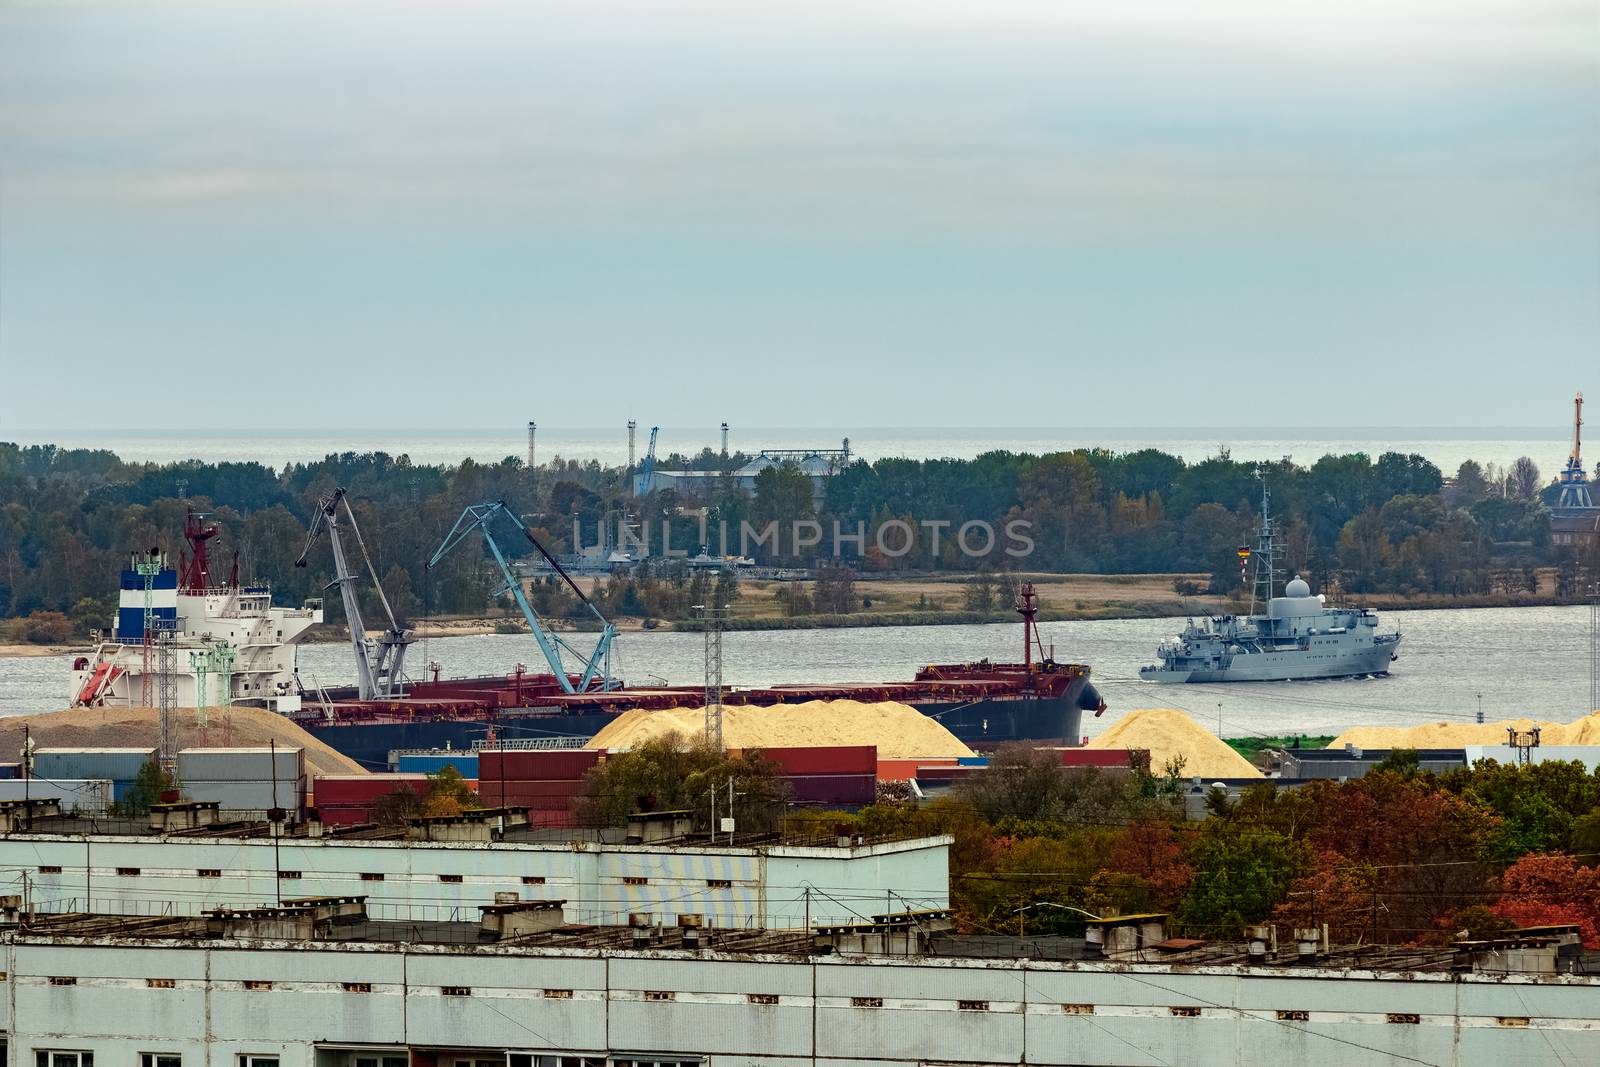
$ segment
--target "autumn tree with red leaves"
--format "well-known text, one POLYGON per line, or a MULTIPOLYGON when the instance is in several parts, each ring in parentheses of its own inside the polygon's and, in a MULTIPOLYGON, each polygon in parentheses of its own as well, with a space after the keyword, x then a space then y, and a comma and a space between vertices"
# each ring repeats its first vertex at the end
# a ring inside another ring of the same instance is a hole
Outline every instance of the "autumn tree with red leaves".
POLYGON ((1600 948, 1600 868, 1579 866, 1571 855, 1563 853, 1525 855, 1506 870, 1501 879, 1501 898, 1492 906, 1495 913, 1522 926, 1577 925, 1586 948, 1600 948))

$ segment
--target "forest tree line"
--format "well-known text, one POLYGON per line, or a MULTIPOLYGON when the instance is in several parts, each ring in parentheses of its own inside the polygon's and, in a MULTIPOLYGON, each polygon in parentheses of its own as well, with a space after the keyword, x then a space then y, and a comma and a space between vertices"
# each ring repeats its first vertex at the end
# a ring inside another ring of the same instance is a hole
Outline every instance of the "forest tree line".
MULTIPOLYGON (((275 469, 252 462, 133 464, 108 451, 0 444, 0 618, 57 612, 76 631, 107 624, 115 604, 117 575, 133 552, 157 546, 177 561, 186 509, 203 512, 224 531, 211 568, 224 576, 236 551, 241 577, 271 581, 280 604, 322 595, 333 568, 325 539, 314 544, 307 568, 294 568, 316 501, 336 487, 345 486, 389 598, 404 619, 484 612, 499 581, 491 560, 470 540, 430 571, 424 566, 466 504, 503 499, 554 553, 596 545, 622 522, 670 527, 673 545, 694 553, 704 530, 812 521, 867 533, 859 551, 847 545, 847 564, 857 572, 946 570, 1204 574, 1213 593, 1238 586, 1237 547, 1254 543, 1264 479, 1270 491, 1286 569, 1347 592, 1514 593, 1535 567, 1556 567, 1559 596, 1574 596, 1600 578, 1600 549, 1582 553, 1551 543, 1547 485, 1530 459, 1504 470, 1467 461, 1449 479, 1425 457, 1397 453, 1330 455, 1308 465, 1235 461, 1225 454, 1190 463, 1152 448, 1127 454, 1090 449, 1041 455, 993 452, 970 459, 858 461, 827 481, 820 500, 809 479, 791 467, 766 469, 747 496, 731 475, 740 457, 728 457, 707 501, 680 501, 670 489, 633 500, 628 469, 559 459, 530 470, 514 455, 494 464, 416 465, 403 455, 345 453, 275 469), (993 525, 1025 522, 1034 548, 1026 558, 965 556, 949 533, 972 519, 993 525), (899 557, 879 552, 873 534, 892 522, 947 531, 936 552, 929 538, 899 557)), ((603 611, 669 617, 706 596, 682 566, 669 561, 644 576, 605 584, 603 611)), ((760 563, 812 567, 817 552, 784 540, 756 551, 760 563)), ((553 582, 534 592, 552 614, 575 612, 578 605, 553 582)), ((531 549, 509 526, 496 532, 507 554, 526 559, 531 549)), ((707 470, 720 458, 707 453, 684 462, 707 470)))

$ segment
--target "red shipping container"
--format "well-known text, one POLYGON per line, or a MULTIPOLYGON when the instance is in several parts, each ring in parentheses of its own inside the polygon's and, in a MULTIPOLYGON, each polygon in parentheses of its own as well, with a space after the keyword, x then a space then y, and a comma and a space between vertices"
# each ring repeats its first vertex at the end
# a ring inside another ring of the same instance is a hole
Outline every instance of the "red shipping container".
POLYGON ((541 750, 503 749, 481 749, 479 753, 479 765, 478 774, 480 781, 504 779, 531 781, 580 780, 601 760, 602 753, 594 750, 557 749, 541 750))
POLYGON ((876 798, 877 779, 875 774, 853 775, 806 776, 786 779, 792 800, 798 803, 825 804, 871 804, 876 798))
POLYGON ((822 747, 793 747, 760 749, 763 758, 778 765, 784 777, 819 774, 876 774, 878 762, 876 746, 826 746, 822 747))
POLYGON ((550 796, 566 796, 579 795, 584 791, 585 785, 584 780, 557 781, 535 781, 512 779, 501 780, 487 777, 479 780, 480 792, 486 791, 499 792, 503 789, 507 795, 550 796))
POLYGON ((520 805, 527 806, 532 805, 558 807, 567 807, 574 803, 582 794, 578 792, 558 794, 544 794, 522 791, 509 783, 502 794, 497 783, 488 783, 486 787, 480 789, 479 795, 483 802, 489 806, 520 805))
POLYGON ((956 766, 956 758, 924 758, 922 759, 882 759, 878 761, 877 778, 886 781, 904 781, 915 777, 919 767, 938 766, 956 766))
POLYGON ((313 778, 311 789, 316 806, 363 806, 398 789, 410 789, 420 795, 425 794, 428 786, 427 776, 422 774, 388 773, 387 774, 320 776, 313 778))

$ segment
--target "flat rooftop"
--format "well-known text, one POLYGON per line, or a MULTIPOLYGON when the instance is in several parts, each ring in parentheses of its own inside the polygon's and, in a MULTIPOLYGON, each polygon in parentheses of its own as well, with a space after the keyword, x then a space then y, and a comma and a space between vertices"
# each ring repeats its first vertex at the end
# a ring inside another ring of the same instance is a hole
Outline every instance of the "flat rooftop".
MULTIPOLYGON (((632 926, 566 924, 512 936, 489 937, 479 923, 391 921, 364 918, 325 925, 312 937, 246 937, 207 926, 209 916, 147 916, 75 913, 13 915, 0 925, 0 938, 93 940, 109 943, 152 940, 206 943, 219 947, 279 947, 284 941, 332 948, 342 945, 425 945, 490 950, 523 948, 590 951, 716 953, 722 955, 788 956, 801 959, 823 956, 1005 961, 1049 961, 1108 965, 1149 964, 1174 968, 1267 968, 1319 975, 1361 973, 1398 975, 1490 973, 1555 974, 1552 970, 1518 966, 1515 950, 1549 948, 1561 935, 1553 929, 1514 931, 1495 940, 1439 946, 1334 945, 1312 958, 1302 958, 1292 942, 1252 957, 1247 941, 1212 942, 1179 938, 1108 957, 1085 939, 1064 937, 1017 937, 931 932, 915 951, 840 949, 821 931, 734 929, 651 924, 646 916, 632 926)), ((1577 950, 1562 948, 1560 973, 1600 980, 1600 951, 1577 950)), ((265 907, 241 914, 253 917, 289 909, 265 907)))

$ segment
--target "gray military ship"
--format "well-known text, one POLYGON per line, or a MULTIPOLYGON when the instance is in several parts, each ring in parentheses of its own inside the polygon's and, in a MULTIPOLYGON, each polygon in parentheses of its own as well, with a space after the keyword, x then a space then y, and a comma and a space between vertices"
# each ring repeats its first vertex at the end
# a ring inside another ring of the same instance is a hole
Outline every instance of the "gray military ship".
POLYGON ((1240 549, 1242 565, 1255 564, 1250 615, 1242 616, 1227 614, 1208 618, 1199 624, 1191 618, 1183 632, 1162 642, 1156 651, 1161 663, 1140 668, 1141 679, 1167 683, 1304 680, 1386 674, 1396 657, 1401 633, 1378 633, 1379 618, 1372 610, 1327 607, 1323 595, 1311 595, 1309 584, 1298 575, 1286 583, 1281 596, 1274 595, 1275 529, 1269 513, 1269 497, 1264 483, 1259 545, 1254 553, 1240 549), (1258 603, 1265 604, 1266 614, 1254 614, 1258 603))

